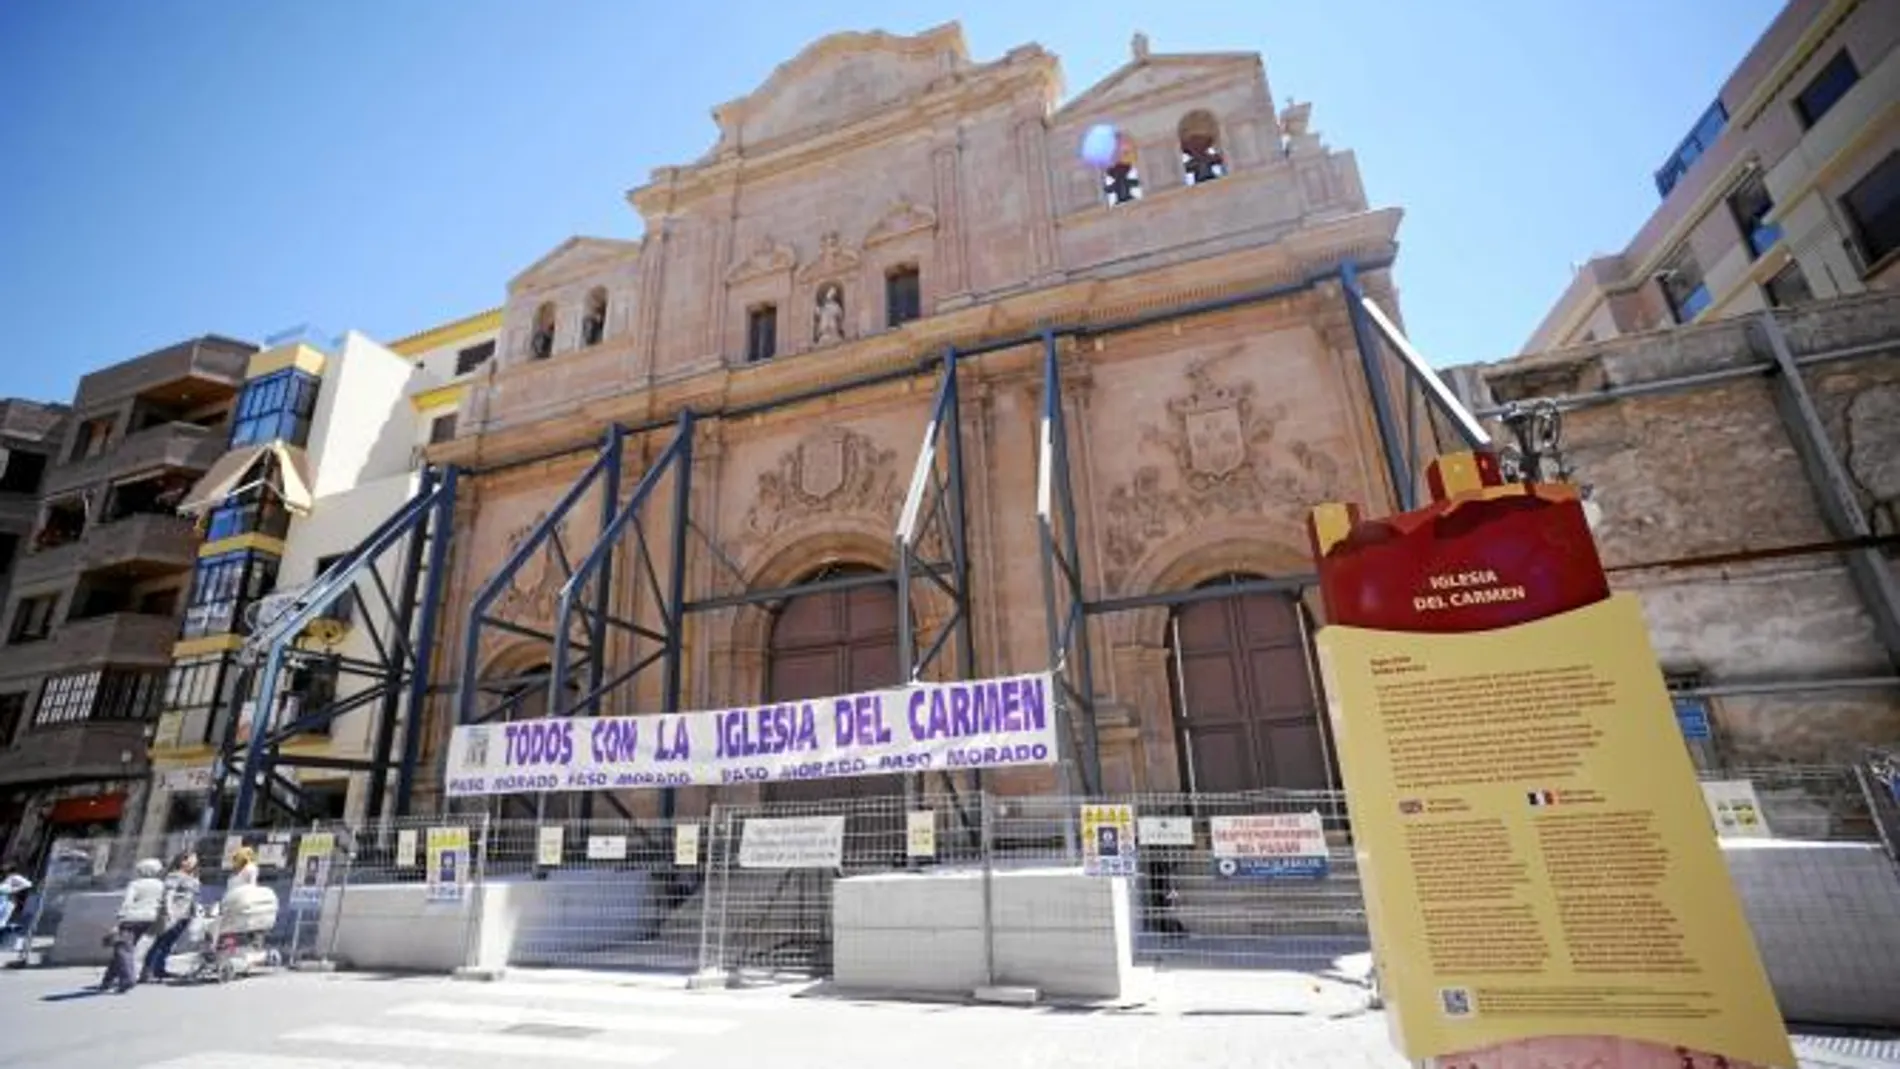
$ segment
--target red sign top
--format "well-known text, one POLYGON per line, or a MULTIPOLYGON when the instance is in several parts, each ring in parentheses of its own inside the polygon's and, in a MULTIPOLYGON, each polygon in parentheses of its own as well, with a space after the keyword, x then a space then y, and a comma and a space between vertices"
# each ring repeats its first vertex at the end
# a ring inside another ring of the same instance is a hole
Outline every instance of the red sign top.
POLYGON ((1408 632, 1465 632, 1511 626, 1607 599, 1608 585, 1575 488, 1560 484, 1503 484, 1492 455, 1461 453, 1434 460, 1429 475, 1434 503, 1379 520, 1362 520, 1356 505, 1330 504, 1316 507, 1308 521, 1329 621, 1342 625, 1408 632))

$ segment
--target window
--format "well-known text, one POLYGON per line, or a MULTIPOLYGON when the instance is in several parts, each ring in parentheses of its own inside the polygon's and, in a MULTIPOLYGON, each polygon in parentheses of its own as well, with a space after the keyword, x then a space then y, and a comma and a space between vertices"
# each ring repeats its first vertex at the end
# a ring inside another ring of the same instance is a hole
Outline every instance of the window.
POLYGON ((87 420, 79 424, 74 434, 74 447, 69 459, 75 461, 81 460, 96 456, 104 451, 114 423, 114 417, 104 416, 87 420))
POLYGON ((208 513, 205 538, 207 542, 253 533, 279 539, 287 536, 291 516, 270 479, 266 478, 254 481, 226 498, 224 503, 208 513))
POLYGON ((1178 129, 1183 171, 1188 185, 1196 185, 1223 177, 1226 172, 1224 158, 1220 150, 1218 125, 1212 114, 1204 110, 1196 110, 1183 118, 1178 129))
POLYGON ((552 356, 556 336, 555 309, 551 303, 544 303, 537 309, 529 341, 530 357, 535 360, 545 360, 552 356))
POLYGON ((1758 171, 1744 180, 1728 197, 1728 204, 1751 252, 1751 259, 1759 258, 1782 237, 1780 225, 1764 222, 1773 207, 1773 202, 1758 171))
POLYGON ((7 450, 0 462, 0 492, 31 494, 38 492, 48 459, 45 454, 13 448, 7 450))
POLYGON ((9 631, 8 642, 17 644, 42 640, 49 637, 58 600, 58 594, 48 594, 42 596, 23 598, 17 602, 9 631))
POLYGON ((320 385, 318 377, 294 368, 287 368, 247 382, 239 397, 233 421, 230 443, 233 448, 279 441, 299 446, 306 443, 320 385))
POLYGON ((181 635, 186 638, 243 632, 243 609, 274 587, 279 563, 277 556, 252 550, 240 550, 204 558, 198 562, 181 635))
POLYGON ((44 682, 33 723, 36 728, 84 721, 90 715, 101 675, 99 670, 50 677, 44 682))
POLYGON ((1110 206, 1123 204, 1141 198, 1141 185, 1137 169, 1132 162, 1119 162, 1105 172, 1103 178, 1103 186, 1105 199, 1110 206))
POLYGON ((167 589, 145 593, 139 597, 136 612, 141 615, 172 616, 176 614, 180 590, 177 586, 167 589))
POLYGON ((1812 291, 1798 262, 1792 260, 1763 284, 1764 296, 1771 307, 1783 308, 1813 300, 1812 291))
POLYGON ((1890 154, 1841 198, 1841 205, 1851 224, 1866 267, 1876 264, 1900 247, 1900 151, 1890 154))
POLYGON ((178 504, 186 497, 194 481, 184 473, 166 473, 158 475, 113 484, 109 489, 102 522, 113 523, 136 515, 175 515, 178 504))
POLYGON ((163 670, 104 669, 49 677, 44 684, 33 723, 36 728, 95 720, 118 720, 145 721, 155 716, 167 674, 163 670))
POLYGON ((41 550, 53 548, 76 541, 83 535, 88 521, 88 509, 84 498, 70 498, 48 504, 40 528, 35 537, 35 548, 41 550))
POLYGON ((888 273, 885 282, 885 292, 887 315, 887 327, 897 327, 921 317, 921 295, 919 270, 914 266, 903 266, 888 273))
POLYGON ((776 354, 776 338, 777 332, 776 307, 770 303, 749 309, 748 316, 746 358, 748 362, 759 362, 771 359, 776 354))
POLYGON ((28 694, 24 692, 0 694, 0 748, 10 744, 15 736, 24 717, 28 694))
POLYGON ((458 351, 454 374, 458 376, 466 374, 481 366, 493 357, 496 346, 494 341, 490 340, 458 351))
MULTIPOLYGON (((321 615, 325 618, 337 620, 347 624, 353 619, 356 598, 353 584, 342 592, 321 615)), ((320 578, 349 554, 334 554, 321 557, 317 560, 314 575, 320 578)))
POLYGON ((1686 249, 1676 255, 1668 265, 1658 273, 1657 278, 1665 298, 1677 323, 1688 323, 1711 303, 1711 297, 1704 282, 1699 265, 1686 249))
POLYGON ((1805 89, 1795 98, 1794 107, 1804 126, 1812 127, 1858 82, 1859 74, 1846 50, 1838 51, 1816 74, 1805 89))
POLYGON ((181 731, 180 744, 219 743, 223 738, 223 724, 227 720, 236 701, 235 691, 240 673, 231 662, 229 653, 176 661, 167 676, 162 706, 165 711, 185 714, 186 725, 181 731))
POLYGON ((582 342, 583 346, 591 346, 599 344, 604 335, 608 311, 608 298, 604 288, 595 288, 588 296, 581 326, 582 342))
POLYGON ((457 428, 457 413, 453 412, 433 418, 430 425, 429 444, 435 444, 450 441, 456 436, 457 428))
POLYGON ((1677 149, 1654 176, 1659 194, 1666 197, 1704 152, 1713 145, 1725 128, 1728 115, 1720 100, 1711 105, 1677 149))

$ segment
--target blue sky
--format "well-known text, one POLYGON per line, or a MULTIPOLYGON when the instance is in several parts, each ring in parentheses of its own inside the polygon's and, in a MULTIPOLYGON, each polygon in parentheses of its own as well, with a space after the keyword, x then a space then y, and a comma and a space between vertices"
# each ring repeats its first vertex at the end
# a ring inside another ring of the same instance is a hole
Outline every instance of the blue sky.
POLYGON ((505 280, 573 233, 635 237, 641 224, 622 196, 654 167, 696 159, 713 141, 712 106, 753 90, 777 64, 825 32, 874 28, 908 33, 956 18, 979 61, 1034 40, 1060 55, 1071 96, 1126 62, 1131 33, 1147 32, 1155 51, 1261 51, 1274 98, 1313 101, 1313 124, 1334 147, 1355 149, 1372 204, 1406 208, 1398 280, 1407 327, 1423 351, 1441 365, 1512 354, 1565 285, 1573 262, 1621 247, 1658 201, 1650 178, 1780 6, 1780 0, 1433 0, 999 3, 735 2, 660 4, 630 0, 183 0, 70 3, 0 3, 0 320, 13 326, 0 361, 0 395, 68 399, 80 374, 204 331, 255 339, 303 321, 389 339, 500 303, 505 280))

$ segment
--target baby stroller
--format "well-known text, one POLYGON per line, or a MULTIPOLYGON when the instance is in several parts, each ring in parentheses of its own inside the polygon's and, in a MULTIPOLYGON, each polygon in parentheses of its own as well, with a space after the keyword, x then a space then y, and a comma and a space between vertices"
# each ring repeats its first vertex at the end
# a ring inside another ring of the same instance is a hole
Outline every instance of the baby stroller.
POLYGON ((277 894, 267 887, 250 884, 229 890, 220 903, 201 909, 199 922, 193 928, 202 927, 202 941, 191 979, 225 983, 240 976, 248 975, 260 967, 277 967, 280 963, 278 952, 266 946, 266 941, 276 924, 279 906, 277 894))

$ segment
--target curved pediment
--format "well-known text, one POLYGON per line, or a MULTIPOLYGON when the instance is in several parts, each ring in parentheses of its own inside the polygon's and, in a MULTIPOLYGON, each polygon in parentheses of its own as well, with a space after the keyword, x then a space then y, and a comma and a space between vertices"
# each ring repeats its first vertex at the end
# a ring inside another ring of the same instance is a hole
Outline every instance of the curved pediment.
POLYGON ((910 37, 877 31, 836 33, 821 39, 778 67, 757 91, 715 109, 714 116, 721 130, 718 152, 732 151, 795 134, 836 127, 928 90, 938 79, 970 66, 961 27, 954 21, 910 37))

